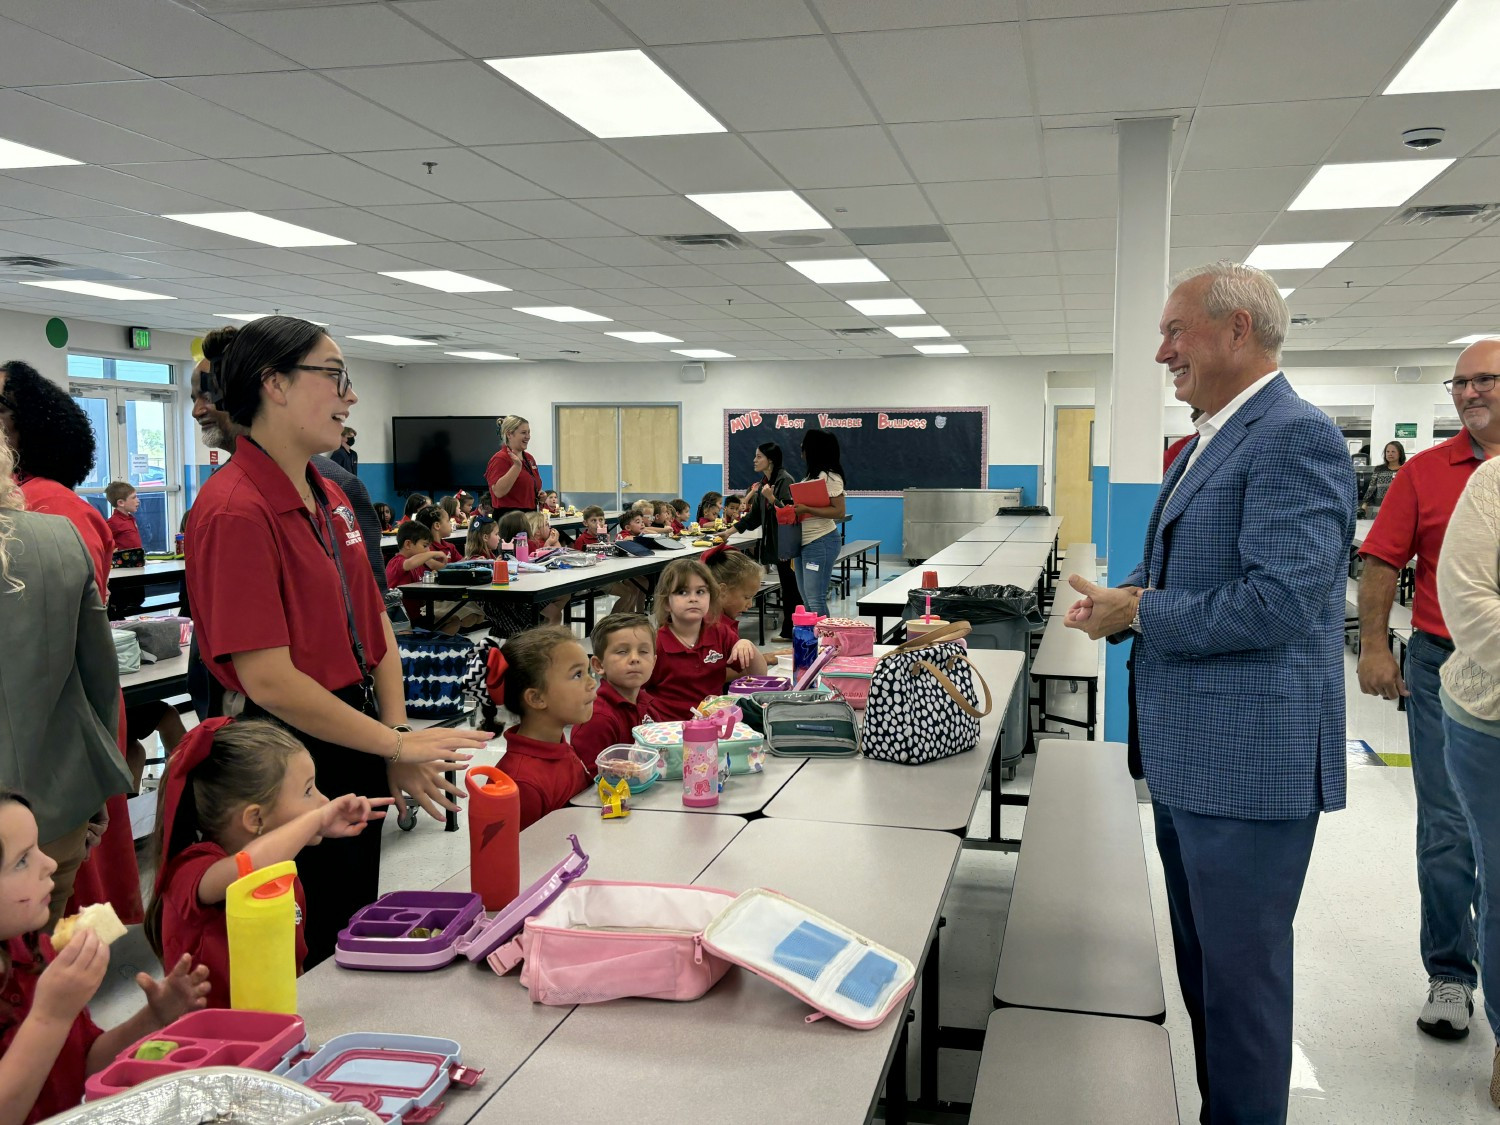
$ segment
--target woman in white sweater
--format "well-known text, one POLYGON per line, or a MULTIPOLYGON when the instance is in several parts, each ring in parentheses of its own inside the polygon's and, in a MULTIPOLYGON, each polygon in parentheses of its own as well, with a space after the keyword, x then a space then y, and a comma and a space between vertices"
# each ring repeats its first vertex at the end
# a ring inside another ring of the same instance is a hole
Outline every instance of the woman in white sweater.
MULTIPOLYGON (((1455 644, 1455 652, 1443 665, 1441 694, 1449 770, 1474 841, 1479 884, 1480 971, 1487 1019, 1500 1040, 1500 800, 1500 664, 1500 458, 1485 461, 1472 475, 1447 527, 1437 575, 1439 601, 1455 644), (1489 887, 1489 874, 1496 875, 1496 888, 1489 887)), ((1500 1050, 1496 1048, 1489 1094, 1493 1103, 1500 1108, 1500 1050)))

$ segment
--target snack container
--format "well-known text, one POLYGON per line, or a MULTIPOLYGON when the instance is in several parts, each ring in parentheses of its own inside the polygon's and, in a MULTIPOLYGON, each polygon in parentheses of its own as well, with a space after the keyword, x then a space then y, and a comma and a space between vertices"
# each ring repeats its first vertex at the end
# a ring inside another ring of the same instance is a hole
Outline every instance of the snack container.
MULTIPOLYGON (((745 722, 735 722, 732 727, 719 731, 719 757, 728 762, 731 776, 763 772, 765 756, 764 738, 745 722)), ((640 724, 632 732, 636 745, 661 752, 663 762, 661 778, 670 781, 681 780, 684 747, 681 721, 640 724)))
POLYGON ((384 894, 376 902, 359 910, 339 935, 335 952, 335 963, 350 969, 421 971, 439 968, 450 963, 457 955, 457 943, 483 914, 480 895, 470 892, 406 891, 384 894))
POLYGON ((822 671, 820 679, 823 686, 837 692, 851 707, 862 710, 866 707, 876 659, 873 655, 860 656, 842 656, 834 658, 822 671))
POLYGON ((520 894, 512 903, 489 919, 480 918, 458 942, 457 950, 472 962, 485 958, 520 932, 526 918, 539 912, 587 869, 590 857, 582 850, 576 835, 569 834, 571 852, 520 894))
POLYGON ((792 682, 789 678, 777 676, 745 676, 732 681, 727 688, 728 694, 735 696, 748 696, 760 692, 789 691, 792 687, 792 682))
POLYGON ((148 1081, 204 1067, 230 1066, 271 1072, 307 1049, 308 1039, 303 1021, 298 1015, 228 1009, 203 1009, 186 1014, 163 1029, 150 1033, 123 1050, 114 1061, 85 1081, 85 1098, 91 1101, 113 1096, 148 1081), (134 1054, 148 1041, 173 1043, 177 1046, 159 1060, 136 1059, 134 1054))
POLYGON ((660 779, 662 766, 661 755, 658 751, 631 744, 617 744, 604 748, 596 758, 596 780, 603 780, 613 786, 622 780, 628 781, 632 795, 644 792, 660 779))
POLYGON ((284 1076, 338 1103, 358 1105, 388 1122, 399 1121, 404 1125, 416 1125, 431 1120, 441 1107, 440 1099, 452 1084, 472 1086, 482 1072, 461 1065, 461 1047, 455 1040, 384 1033, 359 1032, 337 1036, 283 1072, 284 1076))

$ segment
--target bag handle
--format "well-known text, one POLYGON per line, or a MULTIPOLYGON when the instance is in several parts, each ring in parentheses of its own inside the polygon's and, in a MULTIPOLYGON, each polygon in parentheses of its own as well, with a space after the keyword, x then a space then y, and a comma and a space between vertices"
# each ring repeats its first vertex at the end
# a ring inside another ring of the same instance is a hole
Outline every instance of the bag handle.
POLYGON ((968 715, 975 718, 982 718, 991 712, 993 704, 992 697, 986 681, 981 673, 965 655, 961 659, 969 665, 976 681, 983 690, 985 699, 984 708, 981 712, 970 704, 948 676, 929 660, 918 660, 910 667, 910 673, 915 676, 918 668, 924 669, 931 673, 948 694, 961 708, 968 715))
POLYGON ((881 659, 888 657, 911 652, 964 638, 971 632, 972 626, 968 621, 954 621, 946 624, 924 635, 909 639, 885 654, 881 659))

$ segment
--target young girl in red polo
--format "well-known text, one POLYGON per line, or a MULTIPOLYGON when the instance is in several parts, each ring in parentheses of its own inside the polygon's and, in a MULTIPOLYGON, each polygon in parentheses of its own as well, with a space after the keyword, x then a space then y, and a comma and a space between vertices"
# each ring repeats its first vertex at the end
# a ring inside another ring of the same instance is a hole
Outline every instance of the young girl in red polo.
POLYGON ((764 675, 767 664, 753 643, 738 638, 737 630, 724 620, 720 609, 718 585, 706 566, 698 559, 678 559, 669 564, 662 573, 657 586, 658 613, 657 662, 647 686, 670 721, 691 719, 693 707, 707 697, 721 694, 728 680, 743 675, 764 675))
POLYGON ((475 516, 470 524, 467 534, 464 555, 466 559, 494 560, 499 554, 501 541, 500 537, 499 522, 488 516, 475 516))
POLYGON ((0 788, 0 941, 5 945, 0 960, 0 1121, 31 1124, 76 1107, 83 1098, 85 1077, 100 1070, 136 1040, 206 1004, 208 968, 194 968, 185 954, 162 980, 139 972, 135 980, 145 994, 146 1007, 122 1024, 106 1032, 93 1023, 87 1008, 111 965, 108 947, 90 930, 77 935, 58 953, 42 930, 48 923, 52 875, 58 865, 39 850, 37 823, 24 797, 0 788))
MULTIPOLYGON (((391 798, 371 800, 349 793, 331 801, 317 789, 313 759, 301 742, 280 725, 262 720, 211 719, 191 730, 170 759, 165 779, 163 813, 156 828, 157 879, 147 917, 147 939, 166 965, 185 955, 210 969, 208 1006, 230 1007, 229 955, 225 906, 228 886, 240 876, 236 855, 247 854, 254 870, 297 857, 302 850, 325 839, 356 836, 384 817, 391 798)), ((294 885, 298 908, 297 959, 299 973, 307 950, 303 936, 304 894, 300 880, 294 885)))
POLYGON ((563 806, 592 782, 592 773, 585 769, 566 737, 567 728, 586 724, 592 716, 598 688, 586 652, 571 631, 559 626, 541 626, 513 636, 500 647, 493 637, 487 637, 472 667, 483 670, 485 689, 481 694, 482 725, 493 732, 501 730, 497 704, 519 720, 504 731, 505 748, 499 766, 519 788, 522 829, 563 806))

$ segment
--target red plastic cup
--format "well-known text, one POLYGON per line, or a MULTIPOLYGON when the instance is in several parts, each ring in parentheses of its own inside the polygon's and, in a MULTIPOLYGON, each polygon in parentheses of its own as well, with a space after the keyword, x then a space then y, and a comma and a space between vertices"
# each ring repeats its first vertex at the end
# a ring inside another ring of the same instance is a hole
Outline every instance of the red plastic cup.
POLYGON ((924 570, 922 580, 922 588, 927 589, 931 589, 938 588, 939 584, 938 572, 935 570, 924 570))

